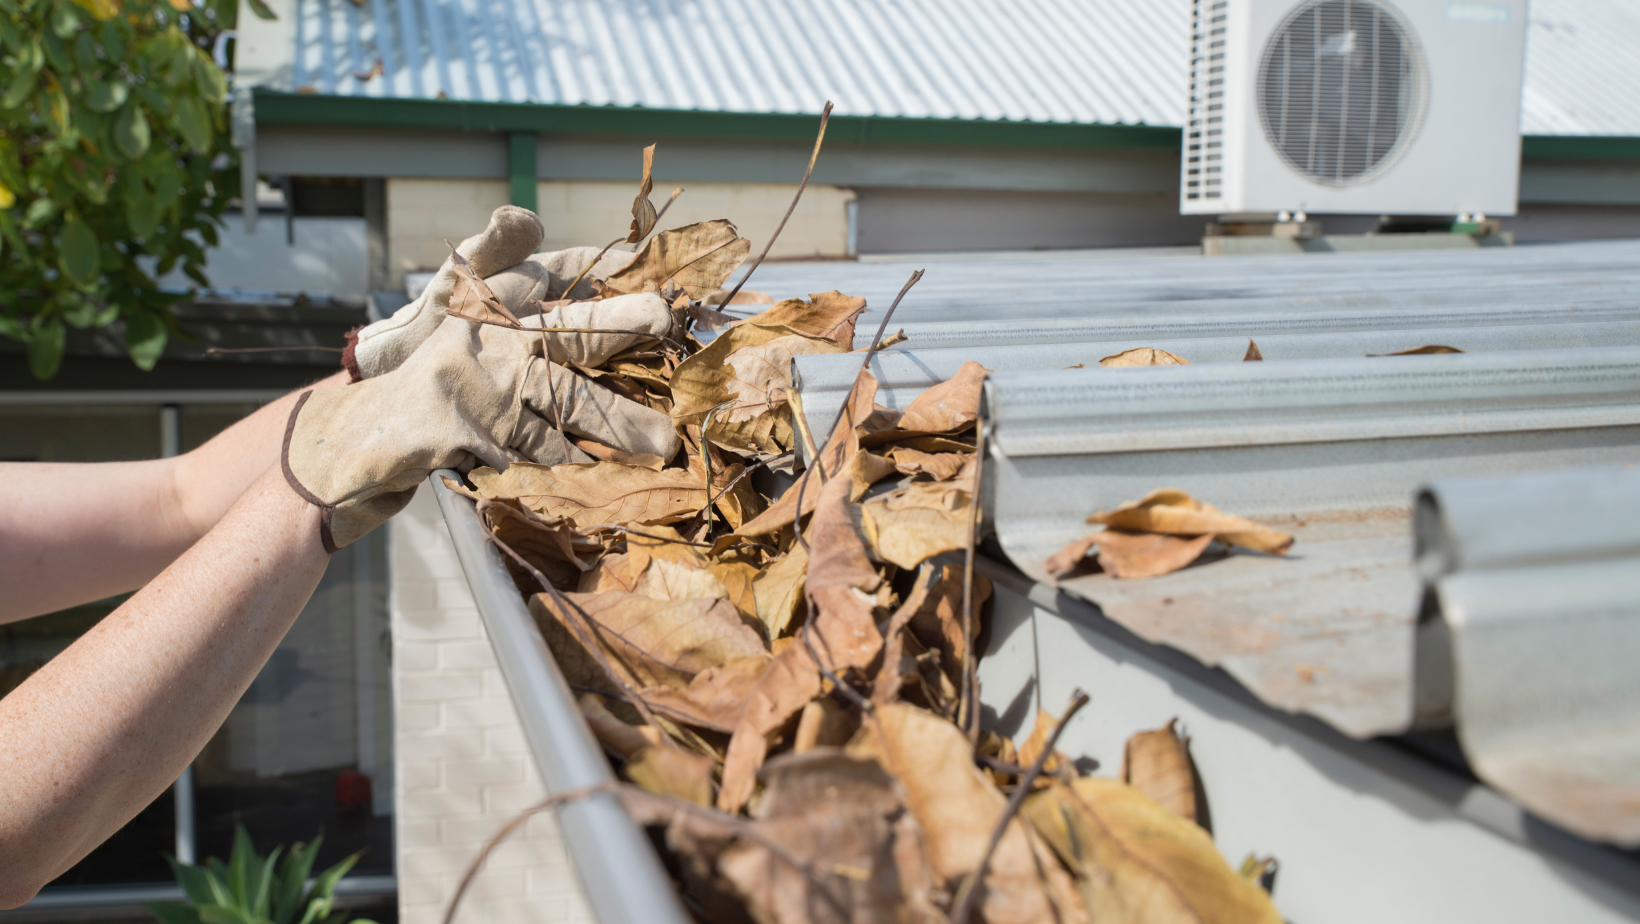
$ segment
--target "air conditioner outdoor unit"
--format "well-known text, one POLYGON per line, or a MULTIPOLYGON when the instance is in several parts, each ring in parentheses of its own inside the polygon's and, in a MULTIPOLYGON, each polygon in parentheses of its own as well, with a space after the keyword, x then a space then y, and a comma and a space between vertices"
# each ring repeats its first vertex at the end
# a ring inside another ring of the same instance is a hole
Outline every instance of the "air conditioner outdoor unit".
POLYGON ((1426 215, 1477 213, 1508 215, 1516 212, 1520 150, 1519 123, 1527 1, 1453 2, 1441 0, 1192 0, 1190 100, 1183 140, 1182 214, 1306 212, 1426 215))

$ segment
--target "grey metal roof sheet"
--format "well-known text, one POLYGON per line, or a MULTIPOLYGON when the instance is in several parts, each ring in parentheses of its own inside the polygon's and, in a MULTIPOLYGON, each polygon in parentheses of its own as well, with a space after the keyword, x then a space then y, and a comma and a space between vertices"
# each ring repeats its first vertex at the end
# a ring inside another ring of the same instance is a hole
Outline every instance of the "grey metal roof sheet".
MULTIPOLYGON (((283 0, 274 6, 292 22, 275 27, 246 17, 242 30, 278 29, 277 45, 255 68, 255 82, 278 89, 364 97, 421 98, 763 113, 816 113, 829 98, 839 114, 1095 124, 1182 125, 1186 93, 1188 0, 574 0, 283 0)), ((1531 10, 1521 128, 1528 135, 1640 135, 1640 12, 1624 0, 1534 0, 1531 10)))

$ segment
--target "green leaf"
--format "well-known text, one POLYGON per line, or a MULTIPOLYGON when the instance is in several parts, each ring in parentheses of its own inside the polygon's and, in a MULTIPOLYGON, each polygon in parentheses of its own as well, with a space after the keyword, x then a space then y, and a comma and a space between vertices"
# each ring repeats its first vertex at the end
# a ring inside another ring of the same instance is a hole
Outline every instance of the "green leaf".
POLYGON ((100 37, 103 48, 110 61, 121 61, 125 56, 125 40, 122 29, 117 21, 104 21, 100 27, 100 37))
POLYGON ((163 924, 200 924, 201 920, 199 914, 195 909, 188 905, 177 903, 151 903, 143 906, 163 924))
POLYGON ((265 20, 276 20, 277 17, 273 10, 266 5, 262 0, 247 0, 247 4, 254 14, 258 17, 265 20))
POLYGON ((330 913, 333 900, 333 892, 339 879, 354 866, 362 854, 362 850, 344 859, 318 875, 308 895, 307 910, 299 924, 312 924, 330 913))
POLYGON ((7 315, 0 315, 0 334, 16 340, 26 340, 27 336, 23 325, 17 318, 7 315))
POLYGON ((150 128, 146 117, 140 105, 132 101, 116 117, 113 128, 113 138, 115 145, 124 156, 131 160, 136 160, 146 152, 150 142, 150 128))
POLYGON ((155 198, 160 209, 166 209, 180 198, 183 187, 183 176, 174 169, 169 169, 159 175, 155 182, 155 198))
POLYGON ((95 71, 99 68, 95 53, 95 41, 89 31, 82 31, 75 37, 73 52, 76 61, 79 65, 82 73, 95 71))
POLYGON ((175 100, 175 124, 187 144, 197 153, 204 153, 210 148, 212 135, 210 119, 204 104, 197 98, 184 96, 175 100))
POLYGON ((123 82, 104 82, 87 80, 89 91, 87 95, 87 105, 92 111, 102 113, 111 112, 124 104, 129 94, 129 87, 123 82))
MULTIPOLYGON (((243 909, 249 909, 248 892, 248 883, 251 867, 259 858, 247 830, 243 824, 236 824, 234 839, 228 866, 228 886, 236 906, 243 909)), ((128 318, 127 342, 133 358, 141 367, 143 362, 136 357, 136 344, 139 333, 152 333, 148 328, 148 322, 158 320, 148 313, 137 313, 128 318)), ((151 361, 145 369, 153 367, 151 361)), ((160 330, 163 335, 162 324, 160 330)))
POLYGON ((129 190, 124 198, 128 226, 134 236, 146 239, 154 233, 158 220, 158 207, 154 197, 138 183, 139 192, 129 190))
POLYGON ((119 316, 119 309, 118 305, 109 305, 98 312, 94 322, 94 326, 99 327, 103 327, 113 322, 119 316))
POLYGON ((53 5, 49 18, 52 33, 61 39, 67 39, 73 36, 78 27, 79 17, 68 3, 58 2, 53 5))
POLYGON ((205 870, 197 866, 181 864, 175 857, 167 854, 166 859, 172 870, 187 899, 195 905, 213 904, 216 898, 205 870))
MULTIPOLYGON (((0 15, 0 47, 8 47, 15 52, 21 52, 26 44, 22 34, 18 29, 16 23, 20 16, 13 14, 11 15, 0 15)), ((11 11, 1 10, 0 12, 8 13, 11 11)))
POLYGON ((35 227, 47 220, 55 213, 56 207, 54 201, 48 197, 41 197, 30 204, 24 215, 24 224, 28 227, 35 227))
POLYGON ((64 350, 66 330, 61 320, 55 317, 50 319, 33 332, 29 342, 28 351, 30 370, 38 380, 45 381, 54 377, 60 366, 64 350))
POLYGON ((99 245, 96 236, 89 226, 76 215, 70 213, 59 236, 59 261, 61 269, 70 280, 82 286, 90 285, 96 278, 98 270, 99 245))
MULTIPOLYGON (((152 371, 163 353, 168 337, 163 320, 153 312, 137 309, 126 318, 126 341, 128 352, 134 364, 144 371, 152 371)), ((234 864, 229 867, 227 890, 237 907, 249 909, 245 867, 239 863, 237 845, 234 864)))
POLYGON ((57 297, 56 301, 60 314, 69 325, 78 329, 87 329, 95 323, 98 311, 97 305, 76 292, 71 291, 63 293, 57 297))
POLYGON ((296 915, 301 908, 303 888, 317 856, 323 838, 321 834, 310 844, 305 847, 299 842, 287 856, 279 875, 279 880, 274 891, 272 913, 274 924, 292 924, 296 915))
POLYGON ((202 906, 199 910, 200 917, 204 924, 258 924, 244 910, 235 907, 218 905, 202 906))
POLYGON ((271 888, 276 863, 283 847, 275 847, 266 858, 255 866, 248 879, 248 888, 249 908, 253 916, 259 920, 265 920, 268 916, 271 888))
POLYGON ((28 98, 34 88, 37 71, 25 68, 18 71, 12 78, 3 95, 0 95, 0 108, 7 109, 15 108, 28 98))

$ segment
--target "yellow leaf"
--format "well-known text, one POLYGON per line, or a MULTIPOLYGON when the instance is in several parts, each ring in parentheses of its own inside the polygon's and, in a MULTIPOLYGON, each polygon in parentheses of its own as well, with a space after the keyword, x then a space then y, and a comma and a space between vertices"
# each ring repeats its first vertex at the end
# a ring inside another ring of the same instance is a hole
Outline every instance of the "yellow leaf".
MULTIPOLYGON (((988 776, 975 766, 967 736, 949 720, 901 702, 878 707, 875 717, 848 748, 850 755, 875 758, 905 788, 906 804, 923 829, 930 866, 937 880, 951 888, 979 865, 1007 802, 988 776)), ((1081 907, 1068 876, 1049 856, 1045 862, 1029 829, 1016 818, 1008 824, 986 870, 980 918, 990 924, 1082 920, 1081 907)))
POLYGON ((1207 833, 1197 825, 1167 811, 1127 784, 1111 779, 1085 778, 1069 783, 1059 783, 1026 799, 1022 813, 1068 866, 1076 872, 1092 920, 1108 924, 1281 924, 1281 917, 1265 893, 1236 874, 1217 851, 1207 833))
POLYGON ((0 209, 10 209, 15 203, 15 196, 13 192, 3 184, 0 184, 0 209))
MULTIPOLYGON (((120 13, 120 5, 118 0, 74 0, 77 4, 88 11, 95 19, 102 21, 112 18, 120 13)), ((186 11, 192 8, 192 4, 183 0, 170 0, 172 7, 180 10, 186 11)))

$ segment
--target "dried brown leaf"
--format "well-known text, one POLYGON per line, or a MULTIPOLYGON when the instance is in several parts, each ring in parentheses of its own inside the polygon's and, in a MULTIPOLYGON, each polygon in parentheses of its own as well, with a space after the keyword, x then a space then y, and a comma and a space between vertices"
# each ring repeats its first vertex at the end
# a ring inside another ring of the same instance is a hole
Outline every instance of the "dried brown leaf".
POLYGON ((1269 553, 1284 554, 1292 545, 1293 535, 1260 525, 1242 517, 1226 514, 1178 489, 1162 488, 1151 492, 1140 500, 1126 503, 1111 511, 1101 511, 1090 516, 1086 522, 1138 532, 1150 532, 1184 536, 1214 535, 1224 543, 1269 553))
MULTIPOLYGON (((847 751, 854 756, 874 758, 905 788, 907 806, 922 828, 928 859, 937 884, 954 891, 955 884, 979 866, 1007 800, 986 775, 975 766, 967 736, 950 721, 902 702, 881 706, 847 751)), ((984 874, 980 917, 988 924, 1086 920, 1068 876, 1049 856, 1045 864, 1030 831, 1017 817, 1008 824, 984 874)))
POLYGON ((1101 367, 1110 368, 1190 364, 1187 360, 1167 351, 1149 347, 1138 347, 1102 358, 1099 362, 1101 367))
MULTIPOLYGON (((740 419, 731 419, 730 409, 722 406, 735 400, 730 388, 735 384, 735 368, 726 362, 729 356, 743 349, 761 346, 777 339, 797 335, 791 328, 744 324, 731 327, 703 349, 680 364, 669 382, 674 403, 671 413, 677 423, 700 425, 713 410, 707 436, 720 445, 739 452, 778 454, 793 448, 795 436, 782 394, 778 407, 740 419)), ((746 382, 739 386, 746 394, 755 394, 758 388, 767 387, 778 391, 782 386, 777 380, 746 382)), ((812 340, 802 349, 818 352, 837 352, 840 348, 826 341, 812 340)), ((784 383, 790 385, 788 369, 784 383)))
MULTIPOLYGON (((811 514, 820 498, 819 477, 812 474, 808 485, 800 492, 794 483, 778 500, 756 518, 738 529, 737 534, 748 536, 766 535, 790 525, 794 520, 799 492, 802 494, 803 515, 811 514)), ((847 479, 852 487, 848 498, 857 502, 873 484, 895 472, 895 465, 887 459, 860 449, 850 457, 840 476, 847 479)), ((828 472, 836 475, 834 470, 828 468, 828 472)))
POLYGON ((633 592, 659 600, 670 601, 729 599, 727 590, 717 576, 709 570, 692 568, 667 560, 653 560, 634 586, 633 592))
MULTIPOLYGON (((961 610, 964 582, 964 569, 949 565, 937 566, 925 563, 921 568, 901 609, 914 611, 908 625, 923 647, 940 652, 941 667, 953 683, 959 682, 962 659, 968 642, 963 639, 961 610)), ((976 614, 990 596, 993 587, 988 578, 977 574, 973 578, 972 596, 976 614)), ((976 637, 981 627, 977 619, 970 629, 976 637)))
POLYGON ((1255 341, 1250 337, 1248 346, 1243 358, 1243 362, 1252 361, 1263 361, 1263 356, 1255 341))
POLYGON ((628 758, 647 747, 660 744, 660 733, 652 727, 630 725, 613 714, 605 705, 601 696, 591 693, 583 693, 578 700, 581 709, 595 735, 603 746, 624 758, 628 758))
POLYGON ((753 593, 756 617, 766 626, 767 637, 772 640, 784 635, 793 618, 802 599, 808 564, 808 554, 801 544, 795 544, 787 553, 764 568, 753 581, 753 593))
POLYGON ((782 326, 807 337, 825 340, 832 343, 842 351, 852 351, 856 321, 866 307, 866 298, 849 296, 835 290, 829 292, 811 294, 809 302, 802 299, 787 299, 758 314, 736 323, 763 326, 782 326))
MULTIPOLYGON (((1016 762, 1021 766, 1033 766, 1042 753, 1049 738, 1059 722, 1059 718, 1044 710, 1039 709, 1032 732, 1018 748, 1016 762)), ((1057 774, 1073 768, 1068 757, 1056 750, 1044 764, 1044 772, 1050 774, 1057 774)), ((1039 779, 1038 785, 1047 785, 1047 781, 1039 779)))
POLYGON ((906 568, 913 568, 926 560, 944 552, 966 548, 972 530, 971 495, 954 481, 930 482, 916 481, 907 487, 868 501, 861 508, 863 525, 875 558, 906 568))
POLYGON ((1430 344, 1384 354, 1366 354, 1370 357, 1410 355, 1431 355, 1464 353, 1463 350, 1450 346, 1430 344))
POLYGON ((899 788, 875 761, 856 759, 828 747, 771 761, 763 774, 766 787, 755 808, 757 840, 743 838, 720 857, 719 870, 734 886, 760 924, 938 924, 946 920, 932 901, 932 885, 918 829, 901 808, 899 788), (773 844, 809 868, 809 875, 773 857, 767 844, 773 844))
POLYGON ((717 411, 726 424, 752 420, 758 416, 786 405, 785 390, 792 387, 792 361, 795 356, 837 351, 834 344, 805 336, 792 334, 778 337, 760 345, 743 347, 725 357, 724 364, 731 370, 727 387, 730 405, 717 411))
POLYGON ((1281 924, 1282 919, 1266 894, 1233 872, 1202 828, 1167 811, 1129 785, 1111 779, 1085 778, 1057 784, 1026 799, 1022 813, 1077 876, 1092 920, 1114 924, 1281 924))
POLYGON ((978 418, 981 391, 987 370, 977 362, 968 361, 951 378, 926 390, 905 408, 893 431, 877 434, 867 444, 892 441, 884 437, 897 433, 907 436, 934 434, 954 434, 969 429, 978 418))
POLYGON ((712 777, 715 766, 713 759, 669 746, 653 745, 638 751, 627 763, 623 771, 627 778, 644 790, 681 799, 702 806, 710 806, 712 802, 712 777))
POLYGON ((1090 537, 1098 549, 1098 563, 1104 571, 1119 579, 1140 579, 1158 576, 1182 569, 1198 559, 1215 538, 1213 534, 1189 537, 1109 528, 1090 537))
POLYGON ((1163 808, 1182 818, 1200 823, 1196 798, 1197 783, 1195 769, 1188 750, 1188 740, 1179 735, 1176 728, 1178 719, 1174 718, 1161 728, 1137 733, 1128 739, 1124 751, 1122 779, 1163 808))
POLYGON ((852 486, 848 479, 834 478, 821 489, 821 496, 807 531, 811 556, 804 593, 815 604, 812 641, 829 668, 836 672, 849 667, 867 669, 882 648, 882 637, 877 628, 875 594, 883 580, 870 559, 855 522, 857 506, 848 499, 852 486))
POLYGON ((719 219, 661 232, 648 240, 631 264, 597 284, 604 297, 641 292, 662 292, 670 283, 680 287, 692 300, 698 300, 719 288, 749 254, 750 241, 740 237, 730 221, 719 219))
POLYGON ((467 259, 463 256, 451 246, 451 261, 456 277, 456 282, 445 314, 477 322, 515 328, 522 327, 519 319, 501 302, 467 259))
POLYGON ((947 452, 933 453, 925 452, 902 445, 896 445, 886 453, 900 473, 908 475, 923 475, 935 481, 949 480, 957 476, 972 456, 972 452, 947 452))
MULTIPOLYGON (((737 305, 752 304, 773 304, 776 300, 768 294, 754 290, 742 289, 735 295, 731 304, 737 305)), ((721 288, 707 296, 702 300, 705 305, 722 305, 724 299, 728 297, 731 289, 721 288)))
POLYGON ((807 704, 821 693, 821 679, 818 669, 803 644, 791 644, 777 654, 755 685, 736 726, 726 753, 717 803, 719 810, 738 813, 752 794, 757 774, 767 756, 768 736, 783 726, 807 704))
POLYGON ((632 210, 633 220, 630 227, 630 232, 624 242, 630 244, 637 244, 652 231, 657 221, 657 215, 655 207, 648 198, 653 188, 652 171, 654 154, 656 145, 652 144, 643 149, 643 163, 639 193, 633 201, 632 210))
MULTIPOLYGON (((665 686, 683 690, 698 673, 740 658, 766 657, 766 650, 755 632, 744 624, 732 604, 720 599, 659 600, 638 594, 614 591, 593 595, 575 593, 564 595, 590 618, 592 625, 586 627, 574 609, 560 606, 555 599, 542 593, 531 598, 530 609, 560 664, 591 661, 578 640, 583 633, 603 645, 615 670, 626 674, 622 679, 636 687, 665 686), (582 634, 571 629, 581 623, 582 634)), ((608 689, 608 680, 583 685, 608 689)), ((587 675, 583 667, 575 672, 587 675)))
POLYGON ((858 730, 860 722, 855 715, 830 698, 823 697, 811 701, 803 707, 793 741, 792 752, 800 754, 818 747, 841 746, 846 744, 858 730))
POLYGON ((727 598, 734 604, 744 620, 759 621, 755 592, 755 582, 760 573, 757 567, 747 563, 737 562, 713 562, 707 566, 707 570, 720 581, 727 594, 727 598))
POLYGON ((566 518, 582 529, 598 525, 663 524, 680 521, 696 514, 708 501, 703 484, 686 472, 674 469, 658 471, 610 462, 579 463, 545 466, 521 462, 513 464, 502 474, 486 467, 473 470, 468 476, 483 497, 516 497, 528 508, 545 515, 566 518))
POLYGON ((585 438, 572 438, 571 442, 578 448, 585 452, 595 460, 604 461, 645 468, 658 472, 664 468, 665 462, 659 455, 648 453, 632 453, 585 438))

